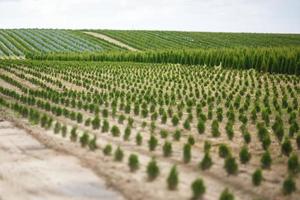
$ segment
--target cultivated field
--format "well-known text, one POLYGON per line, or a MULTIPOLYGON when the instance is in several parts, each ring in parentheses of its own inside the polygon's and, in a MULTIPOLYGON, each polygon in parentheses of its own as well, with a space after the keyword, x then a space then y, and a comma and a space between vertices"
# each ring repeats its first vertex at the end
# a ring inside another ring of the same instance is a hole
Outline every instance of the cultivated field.
MULTIPOLYGON (((21 123, 38 138, 44 138, 44 143, 57 150, 66 152, 82 160, 98 174, 106 178, 107 182, 129 199, 186 199, 203 197, 203 199, 244 199, 299 199, 300 195, 299 187, 300 183, 299 174, 300 134, 299 130, 300 114, 299 104, 300 98, 300 75, 272 74, 253 69, 238 69, 210 64, 206 66, 195 65, 111 62, 70 61, 44 61, 29 60, 21 61, 2 61, 0 68, 0 102, 3 116, 15 116, 14 121, 21 123)), ((296 74, 299 61, 299 54, 295 53, 295 64, 291 64, 292 74, 296 74)))

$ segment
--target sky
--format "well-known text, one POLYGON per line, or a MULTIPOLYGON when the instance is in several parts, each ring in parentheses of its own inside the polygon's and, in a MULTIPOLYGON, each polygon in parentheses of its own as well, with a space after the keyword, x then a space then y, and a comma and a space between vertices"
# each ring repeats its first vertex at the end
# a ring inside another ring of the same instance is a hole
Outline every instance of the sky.
POLYGON ((300 0, 0 0, 0 28, 55 28, 78 29, 88 28, 91 29, 108 29, 163 30, 202 31, 225 32, 243 32, 286 33, 300 33, 300 0))

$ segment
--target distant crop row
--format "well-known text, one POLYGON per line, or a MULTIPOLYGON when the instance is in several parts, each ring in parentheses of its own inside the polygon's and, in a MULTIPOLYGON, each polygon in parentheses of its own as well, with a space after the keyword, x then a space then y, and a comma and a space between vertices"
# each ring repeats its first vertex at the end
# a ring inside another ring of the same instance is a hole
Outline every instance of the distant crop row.
POLYGON ((42 29, 9 29, 3 30, 3 28, 0 32, 0 56, 23 56, 28 53, 53 52, 76 52, 93 51, 93 52, 105 50, 116 50, 120 48, 102 40, 94 38, 78 31, 66 30, 42 29))
POLYGON ((95 31, 94 32, 98 32, 114 38, 140 50, 146 50, 150 49, 154 50, 163 49, 194 48, 208 48, 231 47, 261 47, 284 46, 289 46, 300 45, 300 35, 284 34, 268 34, 246 33, 223 33, 201 32, 190 32, 168 31, 138 31, 116 30, 101 30, 95 31))
POLYGON ((63 60, 92 61, 128 61, 135 62, 158 63, 176 63, 192 65, 222 66, 226 68, 247 69, 255 69, 259 71, 274 73, 293 74, 300 74, 300 47, 275 47, 273 48, 231 48, 213 49, 181 50, 150 51, 140 52, 127 52, 89 53, 61 53, 39 54, 28 54, 27 57, 32 59, 41 60, 63 60))

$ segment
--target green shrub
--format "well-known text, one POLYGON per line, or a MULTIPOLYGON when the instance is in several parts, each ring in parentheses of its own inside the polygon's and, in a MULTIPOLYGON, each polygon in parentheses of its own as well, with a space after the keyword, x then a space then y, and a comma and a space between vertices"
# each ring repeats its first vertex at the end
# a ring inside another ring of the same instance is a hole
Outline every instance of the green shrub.
POLYGON ((296 138, 296 141, 298 149, 300 150, 300 132, 299 132, 296 138))
POLYGON ((232 140, 234 136, 233 126, 232 122, 229 121, 226 125, 225 130, 226 128, 226 133, 229 140, 232 140))
POLYGON ((207 152, 205 152, 205 154, 202 160, 199 165, 199 166, 202 170, 206 170, 210 168, 211 167, 213 163, 212 164, 212 160, 209 153, 207 152))
POLYGON ((249 132, 247 131, 246 130, 243 134, 243 138, 245 143, 248 144, 251 142, 251 136, 249 132))
POLYGON ((140 133, 139 131, 136 136, 136 143, 138 146, 142 145, 142 142, 143 138, 141 134, 140 133))
POLYGON ((219 137, 220 136, 219 125, 218 121, 217 120, 213 120, 211 130, 212 128, 212 136, 215 137, 219 137))
POLYGON ((78 123, 82 123, 83 119, 83 117, 81 113, 77 113, 77 114, 76 118, 78 123))
POLYGON ((62 135, 64 137, 66 137, 67 132, 67 128, 66 125, 63 125, 61 129, 62 135))
POLYGON ((178 129, 174 132, 173 137, 175 141, 179 141, 181 137, 181 131, 178 129))
POLYGON ((179 119, 177 115, 174 115, 172 118, 172 122, 173 126, 177 126, 179 122, 179 119))
POLYGON ((90 150, 93 151, 97 149, 98 148, 96 142, 97 139, 95 135, 93 138, 93 139, 90 140, 88 145, 90 150))
POLYGON ((124 154, 120 147, 118 146, 116 150, 115 151, 114 156, 114 160, 117 161, 121 162, 123 160, 124 154))
POLYGON ((300 168, 300 167, 297 154, 293 153, 294 154, 291 154, 288 160, 288 170, 291 174, 295 174, 299 172, 300 168))
POLYGON ((224 164, 224 167, 227 172, 229 175, 234 174, 236 174, 238 171, 238 164, 236 162, 235 158, 231 156, 227 156, 229 157, 226 157, 224 164))
POLYGON ((191 135, 189 135, 187 141, 191 146, 195 144, 195 140, 193 136, 191 135))
POLYGON ((168 136, 168 131, 166 130, 161 130, 160 132, 161 138, 167 138, 168 136))
POLYGON ((103 122, 102 130, 101 130, 104 134, 104 132, 108 132, 109 130, 109 122, 105 119, 103 122))
POLYGON ((191 158, 191 145, 189 144, 185 144, 183 150, 183 161, 186 163, 190 162, 191 158))
POLYGON ((234 195, 230 192, 229 191, 227 187, 221 194, 219 198, 219 200, 234 200, 234 195))
POLYGON ((248 163, 251 158, 251 155, 247 147, 248 146, 243 146, 239 154, 240 160, 242 164, 244 164, 248 163))
POLYGON ((87 120, 86 118, 85 125, 86 126, 90 126, 91 122, 91 119, 89 117, 87 120))
POLYGON ((167 183, 169 190, 173 190, 177 189, 177 186, 179 181, 178 174, 176 166, 173 166, 171 169, 169 174, 167 178, 167 183))
POLYGON ((262 139, 261 141, 262 143, 262 148, 265 150, 267 150, 269 147, 271 143, 271 140, 269 135, 265 135, 262 139))
POLYGON ((86 132, 84 132, 82 136, 80 138, 80 142, 82 147, 86 147, 86 146, 89 142, 89 134, 86 132))
POLYGON ((71 131, 71 135, 70 138, 72 142, 76 142, 77 138, 77 127, 73 127, 71 131))
POLYGON ((171 156, 172 152, 172 143, 171 143, 167 141, 166 141, 163 146, 163 154, 166 158, 167 157, 171 156))
POLYGON ((155 159, 153 157, 152 160, 148 163, 147 168, 148 179, 151 181, 157 178, 158 174, 159 176, 160 171, 155 159))
POLYGON ((205 122, 201 119, 200 118, 197 125, 197 129, 199 134, 203 134, 205 130, 205 122))
POLYGON ((128 141, 131 134, 131 129, 128 125, 125 129, 123 139, 126 141, 128 141))
POLYGON ((100 120, 98 116, 94 116, 96 117, 92 120, 91 124, 92 123, 93 130, 94 129, 99 129, 100 125, 100 120))
POLYGON ((150 151, 154 151, 155 150, 158 143, 158 141, 155 136, 151 134, 150 138, 148 142, 149 148, 150 151))
POLYGON ((269 151, 264 151, 266 152, 262 155, 261 160, 261 165, 263 169, 268 169, 270 168, 272 163, 272 159, 270 155, 269 151))
POLYGON ((225 158, 231 155, 231 152, 229 148, 226 144, 221 144, 219 147, 219 155, 221 158, 225 158))
POLYGON ((258 186, 260 185, 263 178, 262 174, 262 170, 261 169, 257 169, 252 175, 252 182, 254 186, 258 186))
POLYGON ((293 180, 291 176, 290 176, 284 180, 282 188, 283 192, 285 195, 289 195, 294 192, 296 191, 296 184, 294 180, 293 180))
POLYGON ((57 134, 60 132, 61 128, 61 124, 58 122, 56 122, 54 130, 54 133, 57 134))
POLYGON ((113 137, 117 137, 120 136, 120 132, 119 128, 115 125, 113 127, 112 125, 111 132, 113 136, 113 137))
POLYGON ((192 188, 193 195, 192 199, 196 199, 194 200, 201 198, 204 194, 206 192, 206 188, 202 179, 201 178, 197 178, 191 185, 191 190, 192 188))
POLYGON ((103 151, 104 155, 109 156, 111 155, 112 151, 112 146, 109 144, 108 144, 104 147, 103 151))
POLYGON ((289 156, 293 149, 292 148, 291 142, 290 141, 288 137, 285 137, 285 138, 281 146, 281 151, 283 155, 288 156, 289 156))
POLYGON ((190 128, 190 121, 188 119, 184 121, 183 126, 186 130, 190 130, 191 126, 190 128))
POLYGON ((204 144, 204 151, 205 153, 209 153, 211 148, 211 143, 209 141, 205 141, 204 144))
POLYGON ((131 154, 128 159, 128 164, 131 172, 132 172, 136 171, 139 167, 139 160, 137 155, 135 154, 131 154))

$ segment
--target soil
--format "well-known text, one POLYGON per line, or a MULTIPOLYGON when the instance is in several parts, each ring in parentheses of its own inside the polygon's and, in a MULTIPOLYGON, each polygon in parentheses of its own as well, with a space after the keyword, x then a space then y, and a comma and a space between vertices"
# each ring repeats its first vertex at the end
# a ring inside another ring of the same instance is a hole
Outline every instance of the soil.
POLYGON ((112 43, 116 45, 127 49, 133 51, 139 51, 139 50, 126 44, 122 42, 112 38, 106 35, 98 33, 92 32, 83 32, 85 33, 93 36, 104 40, 108 42, 112 43))

